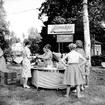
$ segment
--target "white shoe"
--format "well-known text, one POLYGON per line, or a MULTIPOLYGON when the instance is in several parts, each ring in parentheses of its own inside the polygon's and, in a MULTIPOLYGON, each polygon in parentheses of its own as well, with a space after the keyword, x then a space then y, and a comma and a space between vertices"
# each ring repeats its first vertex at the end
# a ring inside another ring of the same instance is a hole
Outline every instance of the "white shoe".
POLYGON ((72 91, 75 93, 78 91, 76 89, 72 91))
POLYGON ((77 95, 78 98, 83 98, 85 96, 83 95, 77 95))
POLYGON ((30 86, 26 85, 25 85, 22 87, 29 89, 30 89, 30 86))
POLYGON ((64 97, 68 97, 70 96, 66 94, 65 96, 64 94, 64 97))
POLYGON ((82 85, 81 89, 83 92, 85 90, 83 86, 82 85))
POLYGON ((88 88, 88 85, 85 85, 85 88, 88 88))

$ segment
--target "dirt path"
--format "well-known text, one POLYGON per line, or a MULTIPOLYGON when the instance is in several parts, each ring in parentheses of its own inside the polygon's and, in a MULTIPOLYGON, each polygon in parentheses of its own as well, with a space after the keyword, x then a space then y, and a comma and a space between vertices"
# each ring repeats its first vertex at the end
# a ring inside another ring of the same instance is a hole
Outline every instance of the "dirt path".
POLYGON ((20 86, 13 85, 11 86, 4 86, 0 85, 0 105, 105 105, 105 70, 98 68, 93 68, 91 72, 90 79, 90 84, 89 88, 88 88, 82 93, 86 96, 84 98, 78 99, 76 98, 74 93, 71 93, 69 98, 66 98, 62 96, 65 94, 65 90, 52 90, 40 89, 38 90, 33 87, 31 88, 33 89, 24 89, 20 86))

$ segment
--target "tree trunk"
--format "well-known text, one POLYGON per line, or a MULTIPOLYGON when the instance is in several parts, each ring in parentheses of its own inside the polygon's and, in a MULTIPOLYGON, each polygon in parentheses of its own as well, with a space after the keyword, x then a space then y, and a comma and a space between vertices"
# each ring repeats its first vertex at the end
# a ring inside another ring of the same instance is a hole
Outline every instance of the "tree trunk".
POLYGON ((85 46, 86 56, 89 57, 89 62, 91 65, 91 47, 90 34, 89 24, 88 11, 88 5, 87 4, 88 0, 83 0, 83 18, 84 32, 84 36, 85 46))

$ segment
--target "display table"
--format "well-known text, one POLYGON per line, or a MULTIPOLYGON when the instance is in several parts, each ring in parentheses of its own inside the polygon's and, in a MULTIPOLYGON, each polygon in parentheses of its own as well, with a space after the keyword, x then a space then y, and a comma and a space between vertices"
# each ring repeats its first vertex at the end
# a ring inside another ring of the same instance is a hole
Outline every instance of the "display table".
POLYGON ((64 71, 64 69, 61 69, 59 70, 55 68, 49 68, 51 69, 47 68, 41 68, 43 67, 39 68, 32 68, 32 84, 38 88, 39 87, 51 89, 63 89, 67 87, 63 84, 62 85, 63 77, 63 73, 60 73, 60 71, 64 71))

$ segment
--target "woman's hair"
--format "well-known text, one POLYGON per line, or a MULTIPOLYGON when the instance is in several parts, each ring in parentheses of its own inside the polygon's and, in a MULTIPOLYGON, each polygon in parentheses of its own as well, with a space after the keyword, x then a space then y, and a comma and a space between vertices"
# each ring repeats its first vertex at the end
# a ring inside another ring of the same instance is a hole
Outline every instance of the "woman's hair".
POLYGON ((80 40, 76 40, 76 44, 77 48, 83 48, 83 42, 80 40))
POLYGON ((52 45, 48 44, 43 47, 51 50, 51 46, 52 45))
POLYGON ((72 43, 68 45, 69 49, 72 50, 76 49, 76 44, 72 43))

